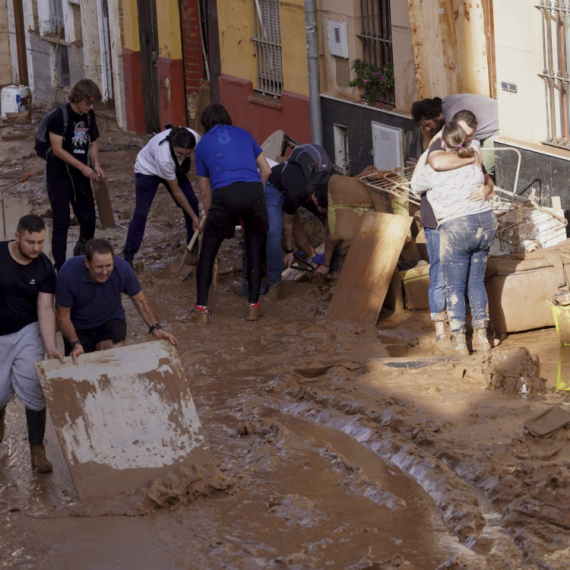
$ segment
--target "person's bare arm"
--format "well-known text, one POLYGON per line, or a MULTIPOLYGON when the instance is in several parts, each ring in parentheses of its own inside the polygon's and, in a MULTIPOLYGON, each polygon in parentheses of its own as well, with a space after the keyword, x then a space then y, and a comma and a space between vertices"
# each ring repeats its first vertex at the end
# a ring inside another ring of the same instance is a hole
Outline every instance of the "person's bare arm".
POLYGON ((51 132, 49 134, 52 151, 54 155, 73 167, 81 171, 83 175, 94 180, 98 180, 99 176, 95 170, 93 170, 90 166, 79 161, 63 148, 63 136, 57 135, 51 132))
POLYGON ((210 179, 206 177, 199 176, 199 184, 201 195, 202 202, 204 210, 204 215, 207 215, 211 204, 212 192, 211 188, 210 179))
POLYGON ((46 354, 48 359, 57 358, 64 363, 64 356, 57 347, 56 336, 56 321, 54 307, 54 294, 39 292, 37 301, 38 323, 46 354))
POLYGON ((105 175, 100 165, 99 158, 99 151, 97 141, 96 141, 91 144, 89 151, 89 155, 92 166, 99 178, 104 178, 105 175))
MULTIPOLYGON (((283 211, 283 233, 286 250, 293 250, 293 223, 295 216, 287 213, 283 211)), ((289 268, 294 261, 294 257, 293 253, 286 253, 283 259, 284 267, 289 268)))
POLYGON ((173 196, 179 205, 181 206, 185 213, 189 215, 192 220, 193 224, 194 230, 198 229, 200 225, 200 220, 191 207, 187 199, 181 189, 176 178, 175 179, 167 181, 173 196))
MULTIPOLYGON (((79 340, 75 329, 70 317, 71 309, 63 307, 58 304, 56 306, 56 315, 59 326, 63 336, 69 343, 73 343, 79 340)), ((77 364, 77 357, 85 352, 81 344, 76 344, 72 349, 70 356, 72 357, 74 364, 77 364)))
MULTIPOLYGON (((142 290, 139 293, 131 297, 132 301, 143 320, 149 328, 158 322, 155 312, 148 298, 144 294, 142 290)), ((156 340, 167 339, 173 346, 178 347, 178 341, 173 335, 162 328, 156 328, 152 334, 156 340)))
POLYGON ((438 150, 430 153, 427 160, 431 167, 436 171, 445 171, 454 170, 467 165, 472 164, 478 160, 478 154, 475 154, 475 157, 461 158, 454 152, 447 152, 438 150))
POLYGON ((271 174, 271 168, 265 157, 262 152, 256 159, 256 164, 260 172, 260 173, 262 179, 262 183, 264 186, 268 179, 271 174))

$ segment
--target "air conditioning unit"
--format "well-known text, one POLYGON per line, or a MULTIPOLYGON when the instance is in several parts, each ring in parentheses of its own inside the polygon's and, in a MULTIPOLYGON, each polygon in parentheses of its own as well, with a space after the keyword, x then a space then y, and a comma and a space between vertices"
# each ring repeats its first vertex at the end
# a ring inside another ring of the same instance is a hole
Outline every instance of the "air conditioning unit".
POLYGON ((347 59, 349 57, 348 44, 347 23, 333 20, 327 20, 327 32, 329 48, 331 55, 347 59))

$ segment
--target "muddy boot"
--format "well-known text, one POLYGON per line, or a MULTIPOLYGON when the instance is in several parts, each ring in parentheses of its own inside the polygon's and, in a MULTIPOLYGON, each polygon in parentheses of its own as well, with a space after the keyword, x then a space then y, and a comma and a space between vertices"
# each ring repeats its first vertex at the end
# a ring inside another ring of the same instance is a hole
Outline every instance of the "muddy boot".
POLYGON ((480 328, 475 330, 473 335, 472 342, 473 352, 481 352, 486 354, 490 352, 493 347, 490 342, 487 336, 487 332, 485 328, 480 328))
POLYGON ((267 299, 271 301, 275 301, 279 300, 282 296, 283 291, 282 290, 282 283, 272 283, 269 288, 269 292, 267 294, 267 299))
POLYGON ((52 472, 52 465, 46 457, 45 453, 44 440, 46 420, 46 408, 38 411, 32 410, 26 407, 26 416, 28 431, 28 438, 30 446, 31 454, 32 469, 40 473, 52 472))
POLYGON ((454 353, 455 347, 451 340, 450 336, 445 333, 444 334, 436 335, 434 349, 435 354, 440 355, 449 355, 454 353))
POLYGON ((4 437, 5 431, 5 412, 6 408, 5 407, 1 409, 0 410, 0 443, 2 443, 4 437))
POLYGON ((204 324, 210 324, 210 315, 207 307, 203 306, 195 305, 191 311, 189 321, 204 324))
POLYGON ((261 312, 259 303, 253 304, 248 303, 246 316, 246 320, 249 321, 258 321, 261 315, 261 312))
POLYGON ((452 354, 460 356, 469 356, 469 350, 466 343, 466 337, 465 333, 457 333, 452 335, 452 339, 453 349, 451 353, 452 354))

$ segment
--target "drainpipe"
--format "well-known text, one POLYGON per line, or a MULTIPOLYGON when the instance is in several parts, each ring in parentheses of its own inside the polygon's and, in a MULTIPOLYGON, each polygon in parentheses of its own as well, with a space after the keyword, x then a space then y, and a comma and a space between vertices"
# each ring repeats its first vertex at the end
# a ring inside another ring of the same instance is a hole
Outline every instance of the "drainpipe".
POLYGON ((305 0, 305 13, 306 29, 307 51, 309 83, 310 107, 312 142, 323 146, 322 127, 320 89, 319 60, 316 9, 316 0, 305 0))

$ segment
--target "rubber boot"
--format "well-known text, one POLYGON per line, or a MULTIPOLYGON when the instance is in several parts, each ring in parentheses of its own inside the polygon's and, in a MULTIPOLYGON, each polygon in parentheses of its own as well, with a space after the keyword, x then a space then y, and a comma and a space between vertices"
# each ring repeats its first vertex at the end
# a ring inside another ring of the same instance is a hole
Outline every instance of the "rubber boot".
POLYGON ((4 407, 0 409, 0 443, 2 443, 4 437, 5 431, 5 412, 6 408, 4 407))
POLYGON ((26 416, 28 431, 28 437, 31 453, 32 469, 40 473, 47 473, 53 470, 52 464, 47 459, 45 453, 44 440, 46 421, 46 408, 39 411, 32 410, 26 407, 26 416))
POLYGON ((452 335, 452 342, 454 346, 453 354, 461 356, 469 356, 469 351, 466 342, 466 337, 465 333, 456 333, 452 335))
POLYGON ((77 256, 84 255, 86 250, 86 242, 85 242, 78 240, 74 248, 73 255, 73 256, 77 256))

